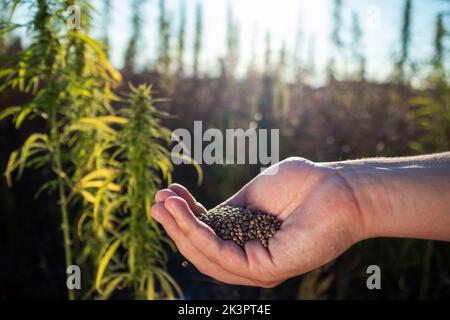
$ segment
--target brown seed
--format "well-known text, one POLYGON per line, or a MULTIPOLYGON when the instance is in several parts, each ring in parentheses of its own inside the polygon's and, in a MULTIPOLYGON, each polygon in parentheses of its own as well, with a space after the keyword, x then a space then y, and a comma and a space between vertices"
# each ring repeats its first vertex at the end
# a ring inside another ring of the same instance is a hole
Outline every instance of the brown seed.
POLYGON ((211 227, 216 233, 220 237, 225 240, 232 240, 240 246, 243 247, 246 241, 255 239, 260 241, 264 247, 268 247, 268 239, 272 237, 275 232, 279 230, 282 223, 282 221, 263 212, 243 207, 238 207, 224 206, 222 207, 217 207, 209 211, 205 214, 200 214, 199 219, 211 227))

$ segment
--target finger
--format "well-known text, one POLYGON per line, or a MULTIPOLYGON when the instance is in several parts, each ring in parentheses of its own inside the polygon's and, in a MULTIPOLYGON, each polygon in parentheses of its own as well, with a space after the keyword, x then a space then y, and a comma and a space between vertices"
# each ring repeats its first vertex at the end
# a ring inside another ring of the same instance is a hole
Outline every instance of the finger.
POLYGON ((184 199, 188 204, 190 208, 196 216, 202 213, 206 213, 208 211, 198 202, 197 202, 193 195, 183 186, 179 184, 174 183, 169 186, 169 189, 173 191, 180 197, 184 199))
POLYGON ((158 202, 163 202, 170 196, 177 196, 177 194, 173 191, 169 189, 162 189, 157 192, 155 196, 155 201, 158 202))
POLYGON ((236 275, 225 270, 218 265, 211 262, 199 251, 191 244, 178 227, 173 217, 164 207, 163 203, 157 203, 152 208, 152 214, 156 220, 162 224, 167 233, 175 243, 181 254, 188 260, 202 273, 213 278, 225 283, 238 285, 247 285, 254 286, 259 284, 251 280, 236 275))
POLYGON ((248 278, 255 279, 255 274, 250 272, 246 254, 236 244, 231 241, 224 241, 214 234, 211 228, 196 218, 190 209, 186 201, 179 197, 169 197, 164 201, 164 206, 173 216, 178 226, 188 240, 211 261, 219 265, 224 269, 230 272, 239 272, 235 274, 248 278))
POLYGON ((260 242, 256 240, 250 240, 245 243, 244 247, 248 258, 249 264, 249 269, 256 273, 263 275, 265 281, 270 282, 275 282, 277 279, 277 271, 280 270, 276 266, 268 249, 264 248, 260 242))

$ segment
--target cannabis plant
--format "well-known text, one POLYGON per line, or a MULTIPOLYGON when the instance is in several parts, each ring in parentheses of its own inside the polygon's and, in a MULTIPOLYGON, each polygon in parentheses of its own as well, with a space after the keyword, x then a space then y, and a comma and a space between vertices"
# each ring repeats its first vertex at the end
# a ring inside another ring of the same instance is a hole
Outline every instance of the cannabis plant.
MULTIPOLYGON (((166 240, 150 216, 150 200, 161 181, 170 177, 171 166, 167 156, 167 152, 161 144, 168 135, 168 130, 161 127, 158 121, 158 112, 153 108, 150 87, 133 88, 127 102, 131 106, 115 112, 112 103, 121 99, 112 92, 121 82, 121 75, 112 68, 105 54, 97 42, 86 34, 89 25, 91 6, 88 1, 76 1, 82 14, 82 30, 72 29, 66 22, 66 11, 75 1, 38 0, 22 2, 16 0, 10 8, 10 18, 18 6, 23 6, 33 12, 33 19, 19 26, 10 20, 1 22, 1 33, 5 34, 24 25, 33 36, 30 45, 16 56, 2 57, 7 67, 0 70, 1 90, 16 90, 31 95, 31 101, 26 104, 7 108, 0 113, 0 119, 12 118, 16 127, 20 128, 24 121, 37 117, 45 119, 48 129, 31 134, 19 149, 11 153, 5 173, 8 183, 12 183, 14 172, 19 178, 26 168, 38 169, 48 165, 52 170, 55 178, 43 185, 37 192, 57 190, 62 223, 66 267, 75 263, 81 264, 84 278, 91 276, 96 281, 93 289, 85 293, 85 297, 92 296, 96 288, 101 297, 108 297, 116 288, 127 286, 135 295, 149 298, 162 297, 170 298, 180 295, 180 289, 164 270, 166 254, 162 243, 166 240)), ((75 291, 68 291, 69 299, 75 299, 75 291)))
MULTIPOLYGON (((136 88, 131 87, 131 93, 127 99, 127 107, 122 108, 115 117, 100 117, 93 120, 89 129, 96 132, 108 145, 107 151, 111 158, 103 167, 86 175, 82 180, 82 186, 98 186, 92 193, 87 190, 82 191, 86 201, 90 205, 85 208, 79 227, 81 237, 96 238, 100 246, 89 248, 87 255, 91 255, 97 263, 95 286, 101 297, 106 298, 117 288, 132 288, 139 298, 173 298, 181 296, 181 291, 176 283, 165 270, 167 259, 164 243, 171 245, 150 215, 151 200, 163 180, 170 180, 171 165, 168 152, 163 146, 170 138, 170 131, 162 127, 158 121, 163 114, 155 110, 150 86, 142 85, 136 88)), ((75 126, 79 129, 86 130, 87 126, 75 126)))
MULTIPOLYGON (((74 1, 48 1, 40 0, 33 2, 23 2, 15 1, 10 14, 11 18, 17 6, 26 4, 34 14, 33 18, 25 25, 32 34, 32 42, 27 48, 15 56, 7 57, 7 67, 0 72, 3 84, 0 90, 10 89, 31 94, 33 98, 26 105, 9 107, 1 113, 0 119, 11 116, 18 129, 26 119, 41 117, 47 121, 48 133, 37 132, 31 135, 20 148, 11 154, 5 174, 10 185, 12 181, 12 172, 17 171, 19 178, 26 167, 37 169, 48 164, 55 174, 55 179, 46 183, 39 191, 49 188, 58 192, 62 223, 66 267, 73 264, 72 241, 69 213, 70 200, 77 201, 71 190, 74 184, 71 175, 73 171, 78 172, 80 168, 73 169, 83 155, 79 151, 95 148, 95 139, 83 139, 83 137, 71 137, 64 134, 66 126, 87 114, 108 113, 108 102, 114 97, 109 88, 120 81, 120 76, 111 66, 93 39, 74 29, 69 28, 64 17, 64 12, 74 1), (90 90, 85 89, 88 85, 90 90)), ((2 23, 3 31, 10 31, 20 26, 9 21, 2 23)), ((89 4, 85 1, 78 2, 82 8, 88 8, 89 4)), ((75 298, 74 291, 69 291, 69 298, 75 298)))

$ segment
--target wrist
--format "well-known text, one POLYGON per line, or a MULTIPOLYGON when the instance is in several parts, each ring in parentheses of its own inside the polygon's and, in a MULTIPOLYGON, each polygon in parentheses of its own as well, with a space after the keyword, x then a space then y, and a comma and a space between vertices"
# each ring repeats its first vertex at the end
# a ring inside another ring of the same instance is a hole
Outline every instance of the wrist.
POLYGON ((450 190, 450 171, 448 165, 444 164, 413 161, 386 162, 381 160, 358 160, 360 161, 338 162, 329 164, 346 182, 353 194, 361 215, 361 239, 377 237, 398 237, 443 240, 450 241, 450 209, 450 199, 444 195, 450 190))
POLYGON ((378 231, 376 215, 380 212, 385 212, 388 207, 384 205, 385 201, 380 201, 381 193, 383 189, 379 187, 381 184, 377 177, 376 173, 367 167, 351 165, 344 162, 330 162, 326 163, 316 163, 315 165, 323 175, 322 185, 329 187, 331 185, 332 194, 333 198, 341 199, 340 207, 344 208, 344 212, 348 212, 343 217, 347 229, 351 236, 353 243, 377 236, 378 231))
POLYGON ((393 177, 387 176, 393 173, 389 169, 390 165, 386 163, 375 163, 371 161, 359 160, 353 160, 351 161, 330 162, 320 164, 332 169, 337 176, 342 180, 345 186, 351 194, 358 212, 357 223, 354 232, 358 241, 381 236, 386 236, 391 233, 388 229, 393 226, 388 224, 396 209, 391 201, 392 193, 390 184, 393 177))
POLYGON ((341 163, 333 166, 337 173, 345 182, 352 193, 355 203, 360 215, 359 232, 360 240, 376 237, 383 236, 385 232, 384 221, 386 221, 386 217, 393 215, 393 207, 390 201, 388 187, 385 182, 382 175, 380 175, 379 168, 368 166, 361 164, 347 164, 341 163))

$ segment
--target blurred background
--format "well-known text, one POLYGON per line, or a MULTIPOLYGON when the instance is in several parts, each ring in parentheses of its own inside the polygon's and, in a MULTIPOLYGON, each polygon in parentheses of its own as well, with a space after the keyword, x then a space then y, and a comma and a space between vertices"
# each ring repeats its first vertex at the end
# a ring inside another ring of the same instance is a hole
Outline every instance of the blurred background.
MULTIPOLYGON (((129 0, 91 0, 95 10, 88 34, 104 43, 108 57, 124 77, 123 86, 145 82, 153 85, 157 96, 168 98, 157 106, 171 115, 163 122, 169 129, 184 128, 192 130, 194 120, 203 120, 203 128, 280 128, 280 157, 301 156, 314 161, 333 161, 365 157, 414 155, 450 150, 450 1, 440 0, 325 0, 309 1, 287 0, 129 0)), ((182 257, 176 253, 170 253, 169 272, 180 285, 187 299, 360 299, 450 298, 450 247, 447 243, 398 239, 375 239, 360 243, 328 265, 288 281, 273 289, 250 288, 224 285, 202 275, 193 267, 181 268, 182 257), (366 290, 366 267, 372 264, 380 265, 382 272, 382 290, 366 290)), ((0 299, 21 298, 60 299, 65 297, 65 270, 56 195, 32 196, 50 173, 46 170, 26 170, 24 177, 9 188, 2 177, 0 184, 0 299)), ((186 185, 205 207, 213 207, 232 194, 259 172, 259 167, 248 165, 202 165, 204 180, 201 186, 197 186, 195 169, 190 165, 175 166, 174 181, 186 185)), ((41 124, 37 120, 26 123, 18 132, 10 122, 1 121, 0 126, 0 170, 4 172, 10 152, 41 124)), ((34 37, 30 29, 0 37, 0 51, 7 54, 21 52, 34 37)), ((27 101, 26 95, 10 90, 1 93, 0 109, 27 101)), ((15 14, 15 21, 26 21, 32 13, 22 6, 15 14)))

